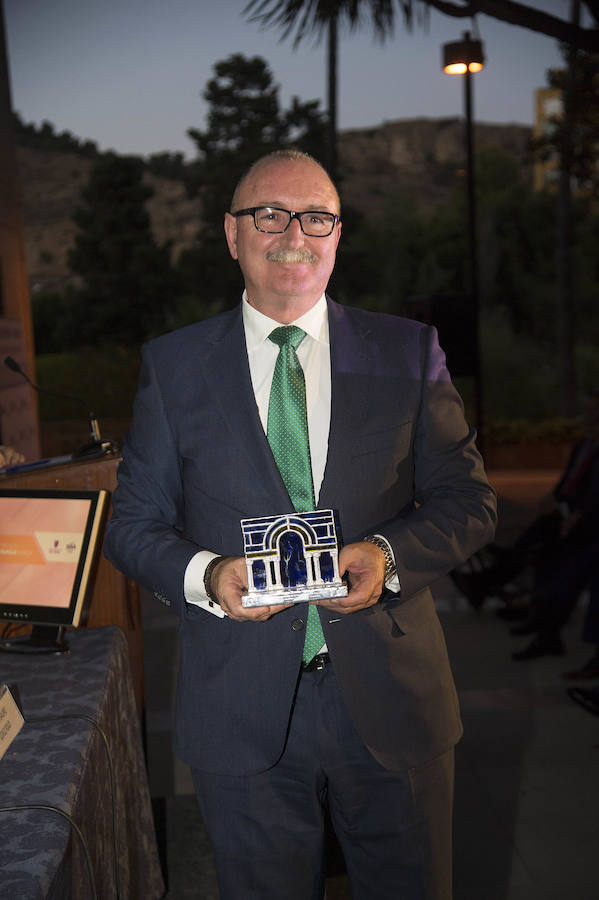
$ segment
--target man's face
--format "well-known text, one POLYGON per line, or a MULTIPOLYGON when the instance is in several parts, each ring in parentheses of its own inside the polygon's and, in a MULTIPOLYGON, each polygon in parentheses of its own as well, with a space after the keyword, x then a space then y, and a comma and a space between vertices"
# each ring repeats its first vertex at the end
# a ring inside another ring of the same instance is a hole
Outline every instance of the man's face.
MULTIPOLYGON (((297 220, 293 219, 283 234, 269 234, 257 231, 252 216, 233 217, 228 212, 225 217, 225 230, 229 249, 233 258, 238 260, 243 273, 248 297, 251 304, 273 318, 291 321, 312 307, 324 292, 334 266, 337 245, 340 237, 341 225, 337 223, 331 235, 326 237, 312 237, 304 235, 297 220), (308 261, 280 261, 280 251, 299 251, 308 253, 308 261)), ((319 166, 308 160, 273 160, 258 166, 240 187, 236 201, 236 209, 260 206, 272 206, 298 212, 317 210, 339 214, 337 194, 329 178, 319 166)))

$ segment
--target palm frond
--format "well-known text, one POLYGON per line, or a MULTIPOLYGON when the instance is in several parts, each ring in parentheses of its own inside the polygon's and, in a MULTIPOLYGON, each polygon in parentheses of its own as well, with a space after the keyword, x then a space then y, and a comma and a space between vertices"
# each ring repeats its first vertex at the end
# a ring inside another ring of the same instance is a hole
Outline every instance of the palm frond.
POLYGON ((243 11, 250 21, 259 23, 265 27, 275 27, 281 29, 281 40, 285 40, 294 32, 293 44, 295 48, 310 34, 314 34, 319 41, 333 19, 339 25, 347 25, 351 32, 369 20, 376 38, 382 41, 393 34, 398 8, 402 15, 405 27, 410 30, 413 24, 415 0, 342 0, 250 0, 243 11))

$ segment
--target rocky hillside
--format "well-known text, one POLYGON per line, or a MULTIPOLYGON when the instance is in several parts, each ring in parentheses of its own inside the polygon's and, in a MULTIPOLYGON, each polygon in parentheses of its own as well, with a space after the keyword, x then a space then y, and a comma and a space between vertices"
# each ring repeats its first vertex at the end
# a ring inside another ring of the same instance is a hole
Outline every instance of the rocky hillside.
MULTIPOLYGON (((455 172, 464 162, 464 127, 462 121, 454 118, 438 120, 419 119, 385 123, 377 128, 347 131, 340 134, 339 151, 343 202, 368 212, 376 211, 382 200, 397 191, 405 193, 422 209, 429 210, 447 198, 455 182, 455 172)), ((69 280, 67 253, 74 240, 75 226, 71 218, 82 188, 86 183, 94 160, 78 154, 21 147, 17 150, 23 196, 26 254, 32 293, 44 290, 62 290, 69 280)), ((155 195, 147 203, 158 242, 172 241, 174 257, 193 242, 199 223, 198 201, 188 199, 182 182, 158 177, 149 173, 145 176, 155 195)), ((516 156, 526 167, 527 149, 532 129, 519 125, 478 124, 476 128, 476 149, 492 146, 516 156)))
MULTIPOLYGON (((459 118, 446 119, 415 119, 385 123, 376 129, 354 130, 341 133, 339 152, 343 177, 342 196, 346 202, 368 212, 380 206, 381 200, 396 192, 405 193, 425 212, 447 199, 456 182, 456 173, 465 165, 464 124, 459 118)), ((475 152, 492 147, 516 157, 523 167, 529 168, 528 149, 533 129, 519 125, 479 124, 475 129, 475 152)))

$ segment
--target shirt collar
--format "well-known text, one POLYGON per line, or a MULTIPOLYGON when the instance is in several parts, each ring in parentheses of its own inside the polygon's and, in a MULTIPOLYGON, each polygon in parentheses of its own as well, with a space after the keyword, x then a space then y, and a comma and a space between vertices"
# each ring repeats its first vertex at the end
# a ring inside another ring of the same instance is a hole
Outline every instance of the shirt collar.
MULTIPOLYGON (((248 350, 252 350, 267 339, 272 330, 280 324, 262 313, 249 304, 246 293, 244 290, 242 304, 242 314, 248 350)), ((326 297, 324 293, 315 305, 295 321, 291 323, 300 327, 314 340, 328 345, 329 341, 327 308, 326 297)))

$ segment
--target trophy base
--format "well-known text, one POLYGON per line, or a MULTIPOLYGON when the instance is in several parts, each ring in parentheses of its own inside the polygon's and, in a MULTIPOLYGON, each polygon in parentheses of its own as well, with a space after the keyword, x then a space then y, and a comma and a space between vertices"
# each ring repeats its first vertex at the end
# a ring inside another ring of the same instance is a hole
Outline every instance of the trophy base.
POLYGON ((293 587, 256 591, 252 591, 242 597, 242 607, 250 607, 297 603, 344 597, 349 593, 346 583, 337 583, 314 586, 310 587, 304 584, 293 587))

